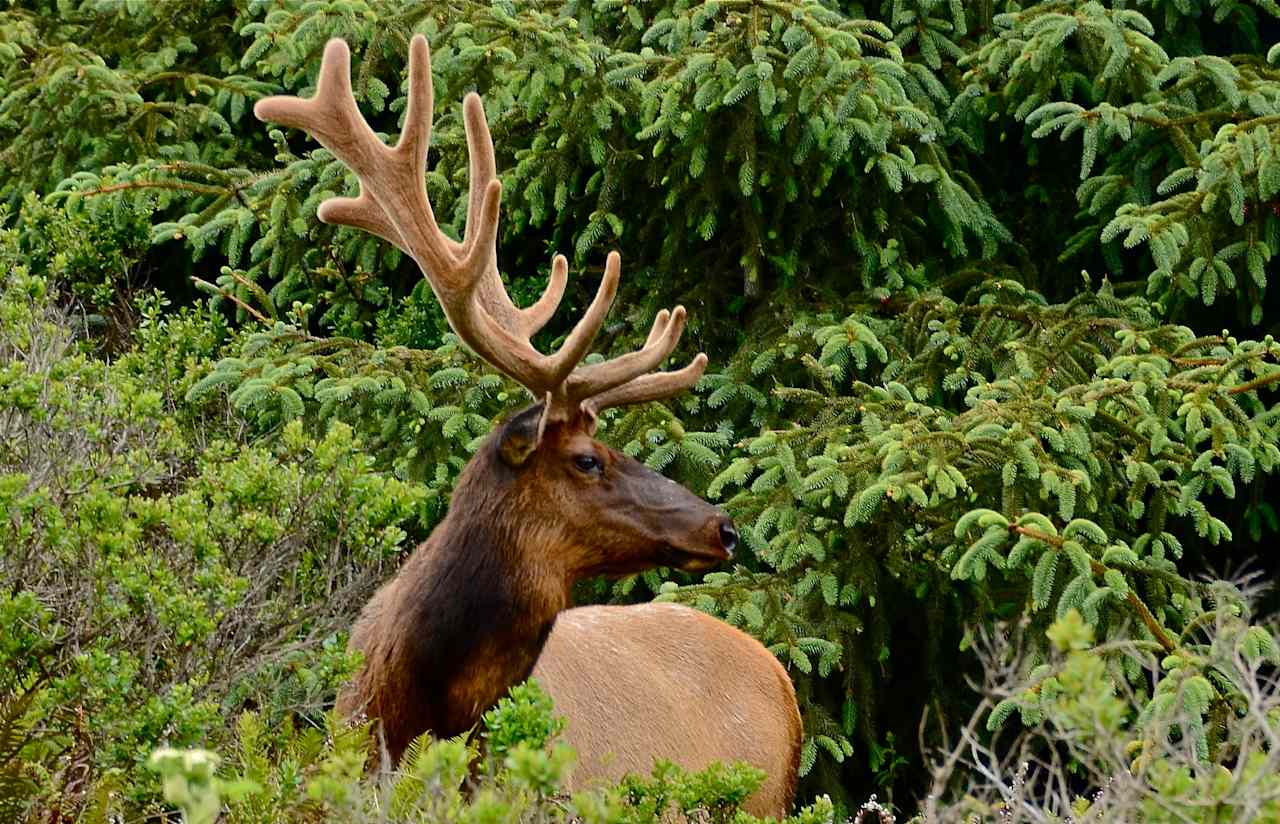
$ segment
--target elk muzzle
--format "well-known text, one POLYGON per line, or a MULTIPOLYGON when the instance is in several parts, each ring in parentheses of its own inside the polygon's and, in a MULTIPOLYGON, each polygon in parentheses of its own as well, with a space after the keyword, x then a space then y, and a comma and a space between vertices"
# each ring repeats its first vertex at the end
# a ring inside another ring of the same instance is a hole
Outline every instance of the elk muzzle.
POLYGON ((667 541, 663 561, 664 565, 674 567, 686 572, 702 572, 732 558, 738 542, 738 533, 732 520, 722 512, 702 502, 704 507, 712 510, 712 514, 707 518, 702 526, 683 536, 676 536, 667 541))

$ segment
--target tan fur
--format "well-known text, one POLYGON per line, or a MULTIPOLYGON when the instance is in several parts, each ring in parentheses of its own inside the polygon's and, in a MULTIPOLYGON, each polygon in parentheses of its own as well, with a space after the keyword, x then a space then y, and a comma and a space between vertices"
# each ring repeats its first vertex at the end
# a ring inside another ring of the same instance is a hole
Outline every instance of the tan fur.
POLYGON ((583 607, 561 612, 532 673, 554 699, 557 712, 567 719, 564 739, 578 751, 579 760, 569 783, 572 790, 615 781, 626 773, 649 774, 655 759, 666 759, 688 769, 702 769, 712 762, 745 761, 767 772, 766 781, 743 807, 755 816, 786 816, 794 798, 802 734, 801 721, 792 682, 775 657, 756 640, 729 625, 688 607, 666 603, 583 607))

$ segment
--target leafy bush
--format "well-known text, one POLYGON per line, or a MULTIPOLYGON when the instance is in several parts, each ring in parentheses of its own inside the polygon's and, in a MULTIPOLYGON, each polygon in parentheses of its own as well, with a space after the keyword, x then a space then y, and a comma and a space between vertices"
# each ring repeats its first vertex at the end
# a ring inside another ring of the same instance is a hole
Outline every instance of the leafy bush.
POLYGON ((1267 660, 1274 659, 1274 649, 1259 641, 1262 635, 1233 612, 1225 610, 1196 630, 1204 642, 1202 655, 1217 682, 1231 681, 1235 695, 1230 711, 1213 715, 1217 744, 1211 753, 1201 749, 1204 717, 1213 688, 1206 679, 1135 643, 1110 644, 1107 657, 1097 655, 1092 629, 1078 611, 1070 610, 1047 631, 1054 650, 1047 660, 1028 654, 1027 627, 1006 625, 981 636, 975 649, 984 662, 983 702, 955 743, 934 766, 934 790, 942 789, 957 773, 965 775, 966 798, 943 810, 932 795, 922 819, 941 822, 996 819, 1006 821, 1080 820, 1166 822, 1275 821, 1280 814, 1280 784, 1274 746, 1277 724, 1277 685, 1267 660), (1041 710, 1000 739, 985 743, 978 733, 985 717, 987 727, 999 727, 997 715, 988 716, 988 709, 1030 697, 1041 710), (1177 683, 1162 682, 1164 701, 1154 711, 1119 670, 1131 666, 1141 667, 1152 680, 1163 677, 1161 670, 1172 671, 1177 683))
POLYGON ((160 740, 186 746, 205 742, 226 713, 248 706, 264 707, 277 723, 285 712, 317 717, 354 664, 337 634, 377 583, 380 571, 408 546, 426 497, 424 488, 374 472, 349 428, 336 424, 321 438, 309 438, 296 423, 267 446, 237 443, 222 423, 175 412, 193 364, 205 363, 218 342, 208 311, 161 314, 157 301, 143 302, 135 349, 112 364, 93 355, 76 335, 76 313, 55 305, 47 281, 14 264, 18 233, 7 229, 0 238, 8 266, 0 311, 0 495, 8 534, 0 558, 0 610, 9 628, 0 651, 7 689, 22 717, 42 718, 38 739, 15 755, 48 803, 75 809, 75 793, 88 790, 81 770, 98 777, 127 776, 118 790, 136 801, 154 792, 148 782, 133 784, 137 769, 160 740))
MULTIPOLYGON (((737 811, 737 805, 760 783, 760 773, 747 766, 727 768, 716 764, 701 773, 685 774, 668 764, 658 765, 650 778, 630 777, 621 787, 569 796, 558 789, 575 756, 570 748, 553 742, 563 723, 551 714, 550 699, 531 681, 515 689, 484 717, 484 753, 463 739, 433 740, 426 734, 409 747, 398 770, 382 774, 376 784, 363 779, 369 743, 368 725, 352 728, 331 725, 327 741, 317 729, 294 734, 277 749, 269 749, 267 729, 256 714, 243 714, 238 721, 234 760, 223 768, 216 754, 200 750, 160 750, 151 757, 151 768, 163 776, 165 797, 180 808, 187 824, 308 820, 343 821, 577 821, 600 824, 635 824, 667 820, 674 810, 693 820, 748 823, 756 820, 737 811)), ((794 824, 819 824, 832 821, 830 801, 822 801, 785 820, 794 824)))

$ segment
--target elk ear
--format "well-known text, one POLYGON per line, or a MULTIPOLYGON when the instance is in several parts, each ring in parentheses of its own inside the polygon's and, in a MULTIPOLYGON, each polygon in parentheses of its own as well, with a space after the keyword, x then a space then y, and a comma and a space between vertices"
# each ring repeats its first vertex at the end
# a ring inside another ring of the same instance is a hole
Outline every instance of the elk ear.
POLYGON ((513 468, 521 467, 538 447, 545 431, 550 403, 540 402, 517 414, 507 421, 500 435, 499 453, 504 463, 513 468))
POLYGON ((594 437, 596 433, 598 425, 598 412, 590 402, 580 404, 578 420, 578 424, 583 431, 590 437, 594 437))

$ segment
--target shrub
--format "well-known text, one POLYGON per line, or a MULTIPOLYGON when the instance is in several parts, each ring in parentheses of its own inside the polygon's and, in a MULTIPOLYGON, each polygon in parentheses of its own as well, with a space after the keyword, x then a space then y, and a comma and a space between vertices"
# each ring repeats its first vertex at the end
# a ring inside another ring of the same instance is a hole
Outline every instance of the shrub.
MULTIPOLYGON (((636 824, 669 820, 675 810, 692 820, 754 822, 736 807, 759 783, 761 775, 750 767, 714 765, 701 773, 686 774, 668 764, 656 766, 652 778, 630 777, 621 787, 569 795, 558 789, 575 756, 571 749, 553 741, 564 723, 552 715, 551 701, 532 681, 515 689, 484 717, 483 752, 462 737, 440 741, 424 735, 410 746, 397 770, 382 772, 375 783, 363 779, 370 742, 368 725, 351 728, 330 723, 327 741, 315 729, 292 734, 276 748, 268 748, 266 730, 256 713, 239 717, 234 759, 219 771, 220 758, 204 750, 158 751, 151 758, 151 767, 165 777, 165 797, 180 808, 187 824, 211 823, 220 810, 223 822, 252 822, 308 820, 343 821, 579 821, 600 824, 636 824)), ((832 821, 830 801, 808 807, 786 821, 796 824, 815 824, 832 821)))
POLYGON ((954 744, 935 762, 933 791, 920 819, 929 822, 992 820, 1017 822, 1050 820, 1170 822, 1275 821, 1280 815, 1280 793, 1274 745, 1280 708, 1274 671, 1275 649, 1258 643, 1262 636, 1233 610, 1224 610, 1195 630, 1204 641, 1203 657, 1214 681, 1233 684, 1233 704, 1212 715, 1214 745, 1211 751, 1202 750, 1204 715, 1212 688, 1205 678, 1139 644, 1120 642, 1097 648, 1090 625, 1073 609, 1049 627, 1054 652, 1044 659, 1027 644, 1028 627, 1004 625, 978 637, 975 650, 985 663, 979 707, 954 744), (1154 710, 1124 671, 1132 665, 1142 670, 1164 700, 1154 710), (999 707, 1013 703, 1023 706, 1030 699, 1039 711, 1001 723, 999 707), (947 808, 937 803, 948 784, 963 788, 963 799, 947 808), (1003 734, 988 742, 979 734, 984 723, 1003 734))
POLYGON ((113 364, 94 356, 77 333, 77 312, 56 305, 47 281, 14 264, 15 231, 0 236, 9 267, 0 301, 0 501, 7 537, 0 552, 0 610, 9 628, 0 649, 7 708, 18 721, 40 719, 35 740, 8 753, 9 771, 33 781, 37 797, 54 808, 74 810, 97 779, 138 801, 154 792, 137 770, 160 741, 186 746, 217 741, 223 715, 256 705, 275 724, 287 713, 316 718, 353 665, 339 633, 381 577, 379 572, 408 547, 426 497, 424 488, 374 472, 349 427, 334 425, 322 437, 310 438, 295 423, 269 445, 248 446, 204 419, 176 413, 186 368, 208 357, 214 337, 207 312, 158 315, 159 304, 143 301, 137 348, 113 364))

